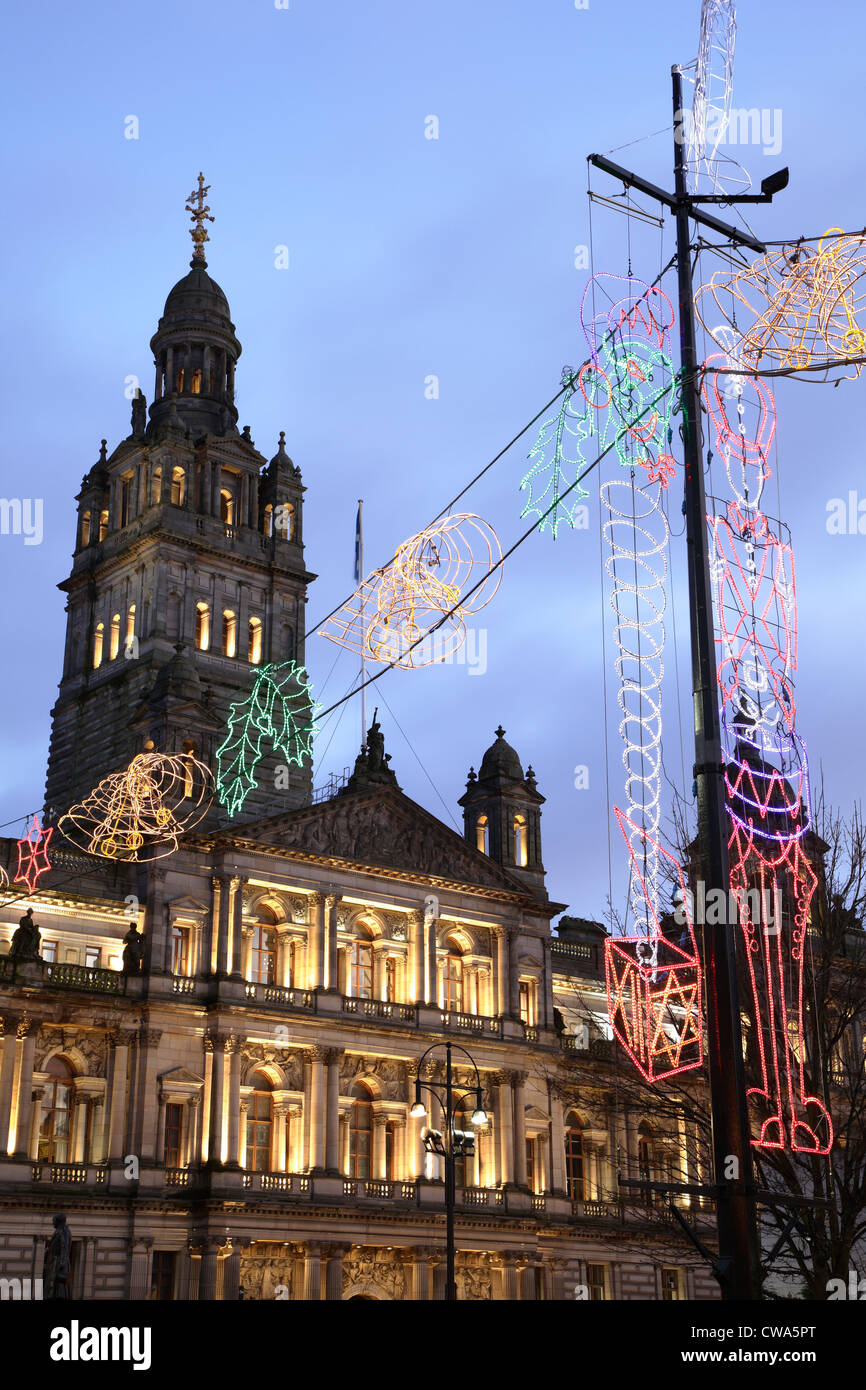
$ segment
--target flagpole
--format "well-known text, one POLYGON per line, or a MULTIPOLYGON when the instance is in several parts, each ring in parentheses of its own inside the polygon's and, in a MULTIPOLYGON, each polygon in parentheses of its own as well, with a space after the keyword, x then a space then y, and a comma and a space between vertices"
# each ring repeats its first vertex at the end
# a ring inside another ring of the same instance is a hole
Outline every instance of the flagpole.
MULTIPOLYGON (((364 600, 362 591, 361 610, 361 630, 362 634, 360 675, 361 681, 361 745, 365 745, 367 729, 366 706, 366 692, 365 625, 364 600)), ((359 583, 363 583, 364 573, 363 522, 363 499, 358 499, 357 536, 356 577, 359 583)))

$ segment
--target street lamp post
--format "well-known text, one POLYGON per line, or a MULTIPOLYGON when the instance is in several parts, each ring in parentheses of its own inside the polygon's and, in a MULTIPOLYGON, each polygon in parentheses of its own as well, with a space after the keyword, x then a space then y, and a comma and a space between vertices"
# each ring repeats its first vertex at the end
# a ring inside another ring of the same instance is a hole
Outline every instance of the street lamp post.
POLYGON ((486 1124, 487 1117, 482 1106, 482 1090, 477 1065, 466 1049, 448 1042, 434 1044, 426 1050, 418 1062, 414 1102, 410 1110, 411 1117, 420 1118, 428 1113, 421 1095, 422 1088, 438 1098, 444 1110, 444 1133, 428 1128, 423 1135, 427 1152, 435 1152, 444 1158, 445 1176, 446 1250, 446 1278, 445 1301, 456 1301, 454 1218, 455 1196, 455 1157, 474 1153, 474 1133, 456 1130, 454 1123, 454 1102, 452 1060, 452 1048, 455 1047, 467 1057, 474 1070, 476 1103, 471 1119, 473 1126, 486 1124), (431 1052, 444 1046, 446 1054, 444 1095, 441 1087, 421 1080, 421 1072, 424 1062, 431 1052))

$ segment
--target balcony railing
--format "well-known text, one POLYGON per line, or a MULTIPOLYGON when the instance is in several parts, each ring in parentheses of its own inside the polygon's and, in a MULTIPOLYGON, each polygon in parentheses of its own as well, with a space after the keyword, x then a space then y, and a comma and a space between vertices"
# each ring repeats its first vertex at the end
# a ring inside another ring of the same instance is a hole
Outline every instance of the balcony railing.
POLYGON ((347 1013, 358 1014, 368 1018, 388 1019, 400 1022, 414 1022, 415 1016, 415 1009, 414 1005, 347 996, 343 996, 343 1011, 347 1013))
POLYGON ((88 1165, 81 1163, 45 1163, 38 1161, 33 1163, 31 1173, 33 1181, 45 1182, 55 1185, 81 1185, 92 1182, 98 1185, 105 1183, 106 1169, 104 1165, 88 1165))
POLYGON ((312 1009, 314 1005, 314 1000, 312 991, 268 984, 260 984, 247 982, 245 986, 245 995, 248 1000, 278 1006, 306 1010, 312 1009))
POLYGON ((441 1013, 441 1026, 446 1029, 451 1029, 481 1035, 485 1033, 496 1035, 501 1034, 501 1024, 499 1018, 447 1011, 441 1013))
MULTIPOLYGON (((90 993, 120 995, 125 994, 126 976, 119 971, 70 963, 59 963, 40 960, 42 968, 42 983, 50 988, 76 990, 90 993)), ((18 959, 7 956, 0 957, 0 980, 15 981, 18 959)))
POLYGON ((195 990, 195 980, 193 977, 178 975, 172 975, 172 988, 174 993, 179 994, 192 994, 195 990))

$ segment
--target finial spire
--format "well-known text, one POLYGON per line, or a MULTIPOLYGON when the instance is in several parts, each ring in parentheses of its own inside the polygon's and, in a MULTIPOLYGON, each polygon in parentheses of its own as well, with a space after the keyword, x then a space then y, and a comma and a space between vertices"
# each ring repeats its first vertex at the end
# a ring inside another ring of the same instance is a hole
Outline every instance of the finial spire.
POLYGON ((205 200, 211 185, 205 185, 203 173, 200 172, 198 178, 198 188, 189 195, 185 210, 189 212, 194 226, 189 230, 194 244, 191 266, 204 268, 207 264, 204 253, 204 243, 210 239, 204 221, 215 221, 205 200))

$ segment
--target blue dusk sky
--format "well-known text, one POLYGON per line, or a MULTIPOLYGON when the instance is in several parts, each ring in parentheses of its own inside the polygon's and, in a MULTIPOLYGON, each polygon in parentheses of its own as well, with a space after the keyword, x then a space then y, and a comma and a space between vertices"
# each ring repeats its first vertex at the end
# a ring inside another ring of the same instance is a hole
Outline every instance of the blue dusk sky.
MULTIPOLYGON (((42 805, 50 712, 61 670, 65 602, 55 585, 67 575, 74 542, 75 495, 105 436, 112 450, 129 431, 128 378, 138 377, 150 403, 154 373, 148 345, 170 288, 187 270, 190 248, 184 202, 201 168, 211 188, 209 271, 226 291, 243 350, 236 377, 240 422, 269 459, 281 430, 305 481, 306 564, 319 576, 309 592, 309 629, 351 591, 356 500, 365 498, 367 568, 383 564, 400 541, 423 527, 557 391, 562 366, 584 359, 578 309, 588 270, 575 267, 575 248, 593 243, 595 268, 652 277, 673 252, 672 232, 635 224, 587 200, 586 154, 601 150, 669 187, 672 179, 670 66, 696 57, 700 0, 574 4, 572 0, 365 0, 207 0, 200 5, 44 2, 7 11, 3 111, 4 250, 3 496, 45 499, 42 544, 1 535, 4 753, 0 818, 19 834, 24 814, 42 805), (288 269, 277 269, 278 247, 288 247, 288 269)), ((499 594, 476 620, 471 662, 386 674, 372 692, 402 789, 451 825, 461 822, 457 801, 499 722, 547 799, 542 824, 548 891, 577 915, 602 918, 610 887, 622 907, 627 860, 608 806, 621 801, 623 780, 606 589, 602 586, 597 473, 585 531, 531 537, 507 563, 499 594), (605 751, 603 625, 607 623, 608 747, 605 751)), ((799 608, 798 726, 831 799, 846 808, 861 794, 860 736, 866 647, 861 639, 866 536, 827 532, 828 503, 865 493, 861 380, 821 385, 784 380, 777 386, 778 448, 767 496, 791 527, 797 557, 799 608)), ((790 238, 865 225, 862 110, 863 8, 824 0, 819 17, 778 0, 740 4, 733 104, 768 111, 777 147, 734 150, 756 180, 787 163, 791 187, 749 220, 761 235, 790 238)), ((684 537, 674 534, 664 687, 664 757, 667 778, 690 798, 692 758, 684 537)), ((506 548, 526 529, 519 490, 533 430, 460 503, 493 524, 506 548)), ((358 699, 328 720, 316 747, 315 785, 353 761, 361 737, 358 699)), ((350 689, 357 663, 320 637, 308 637, 307 662, 318 697, 328 704, 350 689)), ((671 484, 671 510, 678 524, 682 470, 671 484)), ((620 186, 594 173, 594 188, 615 195, 620 186)))

